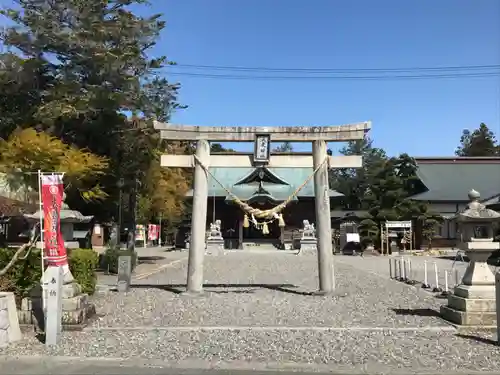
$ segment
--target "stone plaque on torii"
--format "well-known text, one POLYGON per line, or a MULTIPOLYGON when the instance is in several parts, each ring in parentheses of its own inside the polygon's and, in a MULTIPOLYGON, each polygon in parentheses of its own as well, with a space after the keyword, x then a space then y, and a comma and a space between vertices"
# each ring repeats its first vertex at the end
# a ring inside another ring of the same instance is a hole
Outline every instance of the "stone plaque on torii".
POLYGON ((159 131, 162 139, 182 141, 197 141, 196 155, 161 155, 161 166, 167 167, 194 168, 193 207, 191 231, 191 241, 189 250, 187 284, 187 293, 194 294, 203 292, 203 263, 205 251, 205 243, 208 193, 208 167, 251 167, 264 164, 272 168, 289 167, 296 168, 313 167, 315 171, 314 177, 317 247, 319 270, 319 294, 330 294, 335 288, 331 234, 330 201, 328 175, 328 168, 359 168, 363 165, 361 156, 327 156, 327 142, 344 142, 363 139, 365 135, 371 128, 371 122, 337 126, 255 127, 194 126, 155 122, 154 127, 159 131), (210 155, 210 141, 229 142, 254 142, 255 147, 253 157, 246 155, 233 155, 229 158, 225 155, 210 155), (270 155, 270 142, 312 142, 313 155, 270 155))

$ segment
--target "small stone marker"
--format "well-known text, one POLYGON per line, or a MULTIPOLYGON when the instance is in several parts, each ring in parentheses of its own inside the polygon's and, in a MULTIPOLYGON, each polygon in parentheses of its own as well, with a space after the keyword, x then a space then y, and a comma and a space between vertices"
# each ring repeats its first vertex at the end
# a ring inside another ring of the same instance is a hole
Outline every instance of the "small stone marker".
POLYGON ((64 274, 62 266, 49 266, 46 271, 49 275, 48 283, 45 287, 47 299, 46 300, 45 323, 46 346, 54 346, 58 344, 62 328, 62 296, 63 274, 64 274))
POLYGON ((130 288, 131 281, 132 267, 132 258, 129 252, 126 254, 120 255, 118 259, 118 275, 117 288, 118 292, 128 292, 130 288))

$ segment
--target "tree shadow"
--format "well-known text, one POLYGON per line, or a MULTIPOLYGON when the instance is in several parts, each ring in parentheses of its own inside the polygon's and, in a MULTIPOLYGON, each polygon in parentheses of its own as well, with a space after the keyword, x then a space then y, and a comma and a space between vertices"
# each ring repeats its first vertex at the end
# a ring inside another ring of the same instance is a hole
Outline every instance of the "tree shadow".
POLYGON ((35 337, 40 343, 45 344, 46 342, 46 337, 45 333, 37 333, 35 336, 35 337))
MULTIPOLYGON (((203 285, 204 289, 209 293, 224 294, 236 294, 253 293, 259 289, 266 289, 291 294, 306 296, 310 296, 314 295, 314 292, 309 292, 298 290, 296 285, 290 284, 260 284, 256 283, 248 284, 214 284, 208 283, 203 285), (236 289, 234 290, 227 290, 229 289, 236 289), (247 290, 240 290, 245 289, 247 290)), ((183 294, 186 290, 186 284, 132 284, 130 289, 142 289, 155 288, 177 294, 183 294)))
POLYGON ((454 335, 456 336, 465 339, 474 341, 490 345, 500 346, 500 342, 499 344, 497 341, 487 338, 475 335, 462 334, 458 333, 454 335))
POLYGON ((156 264, 154 263, 160 260, 166 259, 165 257, 161 256, 138 256, 138 264, 156 264))
POLYGON ((468 257, 464 255, 462 257, 458 257, 451 255, 439 255, 441 256, 437 256, 436 258, 445 260, 454 261, 461 263, 468 263, 469 261, 468 257))
POLYGON ((394 308, 392 309, 396 314, 397 315, 418 316, 425 317, 441 317, 438 311, 431 309, 427 308, 415 309, 406 309, 394 308))

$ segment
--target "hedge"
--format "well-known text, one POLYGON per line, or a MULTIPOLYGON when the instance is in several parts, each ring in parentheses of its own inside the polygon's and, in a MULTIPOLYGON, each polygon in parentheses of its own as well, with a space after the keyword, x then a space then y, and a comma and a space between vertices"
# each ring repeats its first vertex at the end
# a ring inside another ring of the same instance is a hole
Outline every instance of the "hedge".
MULTIPOLYGON (((0 291, 7 291, 14 292, 18 300, 26 297, 31 289, 40 282, 41 274, 41 258, 40 249, 33 248, 26 257, 22 256, 9 270, 5 275, 0 277, 0 291)), ((95 272, 98 264, 98 254, 94 251, 90 249, 68 249, 68 260, 70 269, 75 279, 82 287, 84 293, 91 294, 95 292, 96 281, 97 277, 95 272)), ((8 248, 6 249, 0 249, 0 269, 3 269, 12 258, 16 250, 15 248, 8 248)))
POLYGON ((132 258, 132 271, 134 270, 137 264, 137 254, 135 251, 129 252, 129 250, 124 250, 117 247, 113 248, 111 247, 107 249, 102 255, 101 264, 101 268, 105 271, 115 274, 119 273, 118 272, 118 259, 120 255, 126 255, 131 254, 132 258))
POLYGON ((77 282, 81 285, 83 293, 86 293, 92 295, 95 291, 97 281, 96 270, 98 265, 99 259, 98 253, 91 249, 71 249, 68 254, 68 263, 73 276, 77 282))

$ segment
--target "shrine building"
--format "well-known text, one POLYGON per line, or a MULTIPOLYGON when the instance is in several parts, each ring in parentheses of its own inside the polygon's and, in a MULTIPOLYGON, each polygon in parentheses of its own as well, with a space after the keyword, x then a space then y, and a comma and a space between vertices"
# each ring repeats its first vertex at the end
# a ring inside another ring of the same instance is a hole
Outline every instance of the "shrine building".
POLYGON ((500 157, 417 157, 415 160, 418 168, 417 175, 425 187, 425 192, 411 197, 410 199, 429 202, 431 210, 441 215, 445 219, 438 229, 433 243, 435 247, 454 247, 458 245, 459 235, 457 231, 456 214, 465 209, 469 201, 468 192, 473 189, 481 193, 481 202, 491 209, 500 211, 500 157))
MULTIPOLYGON (((303 221, 308 219, 310 223, 315 223, 315 196, 312 176, 314 171, 312 167, 285 167, 275 168, 259 165, 252 167, 210 167, 210 173, 208 177, 208 194, 207 227, 216 220, 221 220, 221 231, 226 243, 226 247, 237 249, 243 249, 264 244, 273 245, 277 248, 282 248, 283 244, 289 249, 294 237, 300 237, 298 231, 303 228, 303 221), (242 201, 262 210, 269 209, 278 205, 291 197, 291 201, 282 212, 284 225, 280 227, 280 220, 274 220, 267 225, 269 233, 265 234, 262 230, 253 225, 249 216, 245 221, 245 213, 233 200, 227 189, 242 201), (308 179, 310 180, 294 195, 297 189, 308 179), (217 181, 221 181, 223 188, 217 181)), ((252 158, 253 153, 234 153, 220 152, 211 155, 227 155, 228 159, 235 155, 247 155, 252 158)), ((330 203, 333 204, 334 200, 344 195, 336 191, 330 189, 330 203)), ((311 153, 280 153, 280 155, 311 155, 311 153)), ((192 197, 192 190, 187 193, 187 197, 192 197)))

